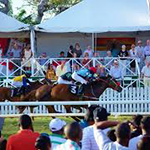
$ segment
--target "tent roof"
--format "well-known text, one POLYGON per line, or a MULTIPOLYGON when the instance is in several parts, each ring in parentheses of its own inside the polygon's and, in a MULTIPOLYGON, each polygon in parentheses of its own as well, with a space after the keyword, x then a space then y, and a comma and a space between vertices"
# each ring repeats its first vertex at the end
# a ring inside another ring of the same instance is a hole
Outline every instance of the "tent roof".
POLYGON ((118 32, 139 31, 145 31, 150 30, 150 23, 149 8, 148 1, 146 0, 92 0, 83 0, 83 1, 52 18, 36 26, 35 29, 38 31, 57 33, 72 32, 96 33, 107 32, 118 32))
POLYGON ((29 30, 29 28, 26 28, 30 26, 28 25, 27 25, 23 23, 22 23, 19 21, 11 17, 7 16, 7 15, 2 13, 1 11, 0 14, 0 21, 1 19, 0 26, 0 33, 3 32, 5 33, 10 32, 17 32, 27 30, 29 30))

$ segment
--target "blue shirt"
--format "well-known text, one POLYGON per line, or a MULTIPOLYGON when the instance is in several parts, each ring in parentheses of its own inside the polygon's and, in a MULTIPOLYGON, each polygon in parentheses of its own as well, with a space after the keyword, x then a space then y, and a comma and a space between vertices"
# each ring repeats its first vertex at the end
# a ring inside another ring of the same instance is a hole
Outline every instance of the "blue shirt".
POLYGON ((80 121, 80 125, 82 129, 83 129, 89 126, 88 122, 87 121, 83 119, 83 120, 80 121))
POLYGON ((77 74, 83 77, 88 77, 88 78, 92 77, 92 75, 89 69, 85 68, 81 68, 81 69, 77 71, 77 74))

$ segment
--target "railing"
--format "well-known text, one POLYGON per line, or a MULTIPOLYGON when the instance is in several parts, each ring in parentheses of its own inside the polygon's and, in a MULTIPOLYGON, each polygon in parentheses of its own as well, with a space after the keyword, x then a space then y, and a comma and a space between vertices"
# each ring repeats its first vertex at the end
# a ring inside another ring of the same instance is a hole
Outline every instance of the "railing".
POLYGON ((107 89, 102 95, 99 100, 100 101, 69 101, 69 100, 65 102, 60 101, 58 102, 12 102, 6 102, 0 103, 0 116, 8 117, 13 116, 17 116, 19 115, 18 111, 17 106, 36 106, 32 115, 30 112, 30 108, 28 107, 25 111, 25 113, 27 113, 33 116, 81 116, 85 113, 85 109, 83 109, 82 113, 78 113, 78 110, 72 109, 73 113, 66 113, 66 110, 65 110, 63 105, 72 105, 70 106, 76 105, 80 106, 85 105, 89 106, 92 105, 100 105, 106 108, 109 113, 110 111, 112 115, 130 115, 141 114, 145 115, 150 114, 150 88, 126 88, 120 93, 117 92, 110 89, 107 89), (46 106, 50 106, 48 105, 53 105, 57 111, 62 112, 62 113, 55 114, 51 113, 53 114, 48 113, 46 106))
POLYGON ((1 59, 0 64, 0 79, 2 79, 2 82, 0 82, 0 86, 12 86, 10 78, 11 79, 15 76, 17 76, 25 72, 26 71, 25 69, 26 67, 30 68, 32 74, 32 78, 42 78, 46 75, 42 72, 45 71, 47 71, 47 68, 48 64, 52 64, 54 69, 54 71, 59 64, 60 64, 62 59, 66 59, 67 62, 66 63, 68 70, 69 71, 73 72, 73 71, 78 69, 82 67, 87 67, 92 66, 97 67, 98 65, 102 65, 105 69, 108 74, 109 74, 111 65, 113 65, 114 60, 118 59, 119 64, 122 69, 123 73, 123 86, 129 87, 130 86, 134 84, 132 83, 136 83, 136 86, 140 86, 142 82, 141 83, 140 76, 140 71, 138 63, 136 59, 127 57, 125 58, 116 58, 106 57, 104 58, 100 57, 98 58, 92 58, 88 59, 82 58, 69 58, 71 59, 65 58, 45 58, 39 59, 41 58, 32 58, 26 61, 21 61, 21 59, 1 59), (131 67, 131 63, 132 63, 135 62, 135 66, 134 71, 131 67), (5 79, 4 81, 3 83, 3 79, 5 79), (129 81, 129 85, 128 83, 129 81))

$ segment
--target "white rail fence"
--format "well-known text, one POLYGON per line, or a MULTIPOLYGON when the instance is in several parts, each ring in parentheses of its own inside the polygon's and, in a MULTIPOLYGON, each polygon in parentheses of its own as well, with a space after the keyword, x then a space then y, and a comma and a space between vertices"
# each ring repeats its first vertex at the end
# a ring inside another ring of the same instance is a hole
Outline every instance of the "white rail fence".
POLYGON ((66 113, 66 112, 63 105, 72 105, 70 106, 76 105, 80 106, 85 105, 89 106, 92 105, 100 105, 106 108, 108 112, 109 112, 114 115, 125 115, 142 114, 146 115, 150 114, 150 88, 126 88, 120 93, 117 92, 110 89, 106 90, 102 96, 100 97, 99 101, 69 101, 69 100, 65 102, 59 101, 61 102, 1 102, 0 105, 0 116, 7 117, 13 117, 21 115, 18 112, 17 106, 35 106, 33 114, 30 113, 30 109, 29 107, 23 112, 34 116, 80 116, 84 114, 85 110, 84 108, 82 113, 78 113, 78 110, 72 109, 73 113, 66 113), (56 113, 54 114, 48 113, 46 106, 50 106, 48 105, 53 105, 57 111, 61 112, 63 113, 56 113))
POLYGON ((124 79, 123 80, 125 84, 128 80, 132 82, 129 83, 132 83, 136 81, 134 80, 139 80, 140 83, 140 72, 139 65, 137 59, 128 57, 121 58, 111 57, 101 57, 97 58, 93 57, 94 58, 86 59, 85 61, 85 58, 69 58, 71 59, 63 58, 47 58, 43 59, 37 58, 32 58, 24 62, 22 59, 13 59, 15 58, 10 59, 6 59, 4 58, 0 60, 0 79, 4 79, 4 83, 3 80, 0 82, 0 86, 11 86, 12 84, 10 79, 23 73, 26 71, 26 67, 30 68, 32 74, 32 78, 40 78, 45 77, 43 71, 47 71, 48 64, 51 64, 55 70, 58 64, 59 65, 60 64, 62 59, 66 59, 66 65, 68 69, 68 71, 73 71, 78 69, 82 67, 97 66, 102 65, 105 69, 108 74, 110 72, 110 68, 113 64, 114 60, 118 59, 119 64, 122 69, 122 71, 124 79), (135 68, 131 68, 132 65, 130 64, 135 63, 135 68))

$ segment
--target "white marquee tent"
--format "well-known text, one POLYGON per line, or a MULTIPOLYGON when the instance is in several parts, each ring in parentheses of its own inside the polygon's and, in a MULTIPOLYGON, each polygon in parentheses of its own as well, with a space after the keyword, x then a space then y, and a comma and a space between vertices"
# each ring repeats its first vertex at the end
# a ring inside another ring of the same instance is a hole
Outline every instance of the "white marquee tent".
POLYGON ((0 21, 1 19, 0 26, 0 37, 17 37, 15 36, 19 37, 17 36, 21 37, 19 36, 23 37, 21 36, 25 37, 28 35, 24 34, 26 30, 27 31, 29 32, 29 25, 27 25, 23 23, 22 23, 14 18, 11 17, 6 15, 7 14, 3 14, 1 11, 0 13, 0 21), (24 32, 23 34, 21 33, 24 32))
POLYGON ((150 30, 150 24, 149 5, 148 0, 83 0, 83 1, 74 6, 49 20, 36 26, 36 29, 40 31, 47 32, 57 33, 72 32, 94 33, 108 32, 110 31, 114 32, 115 31, 120 31, 118 32, 125 31, 141 31, 150 30))
POLYGON ((83 1, 54 17, 40 24, 35 26, 35 30, 37 31, 37 51, 40 52, 42 51, 46 52, 51 56, 56 56, 62 50, 66 50, 70 44, 73 44, 77 42, 81 43, 81 47, 84 51, 87 45, 92 45, 94 48, 94 33, 99 33, 99 36, 106 37, 117 37, 115 36, 124 37, 136 37, 136 40, 141 39, 140 34, 142 34, 142 39, 146 39, 149 33, 145 32, 138 32, 136 31, 150 31, 150 22, 149 5, 148 0, 83 0, 83 1))

